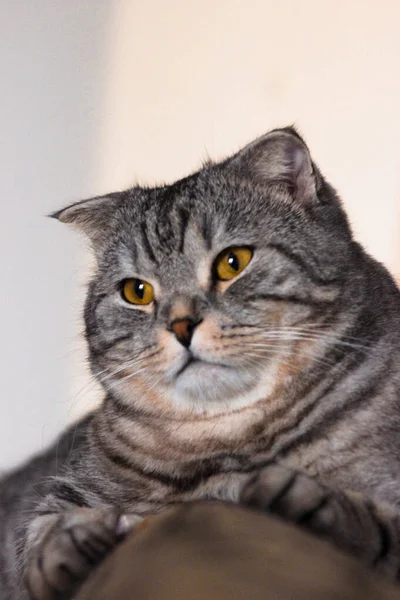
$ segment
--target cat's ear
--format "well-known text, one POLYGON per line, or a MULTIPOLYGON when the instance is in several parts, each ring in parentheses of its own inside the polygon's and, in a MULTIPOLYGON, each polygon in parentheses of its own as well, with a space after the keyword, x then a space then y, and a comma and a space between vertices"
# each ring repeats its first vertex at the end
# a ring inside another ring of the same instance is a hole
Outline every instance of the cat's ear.
POLYGON ((71 225, 79 231, 85 234, 90 240, 95 250, 100 249, 104 244, 105 240, 108 236, 110 227, 114 220, 118 206, 120 202, 120 194, 119 193, 101 196, 75 203, 65 208, 48 215, 62 222, 71 225))
POLYGON ((308 148, 303 140, 293 127, 273 130, 248 145, 232 158, 233 163, 242 173, 258 183, 269 185, 274 183, 287 185, 295 201, 300 204, 306 205, 317 199, 317 192, 319 185, 319 174, 312 162, 308 148))

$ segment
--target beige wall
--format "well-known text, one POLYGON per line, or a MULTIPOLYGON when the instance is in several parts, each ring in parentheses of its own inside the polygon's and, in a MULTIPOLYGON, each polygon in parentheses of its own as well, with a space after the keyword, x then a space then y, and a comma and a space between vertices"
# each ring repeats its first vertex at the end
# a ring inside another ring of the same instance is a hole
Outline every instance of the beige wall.
POLYGON ((197 167, 206 155, 219 156, 237 149, 242 144, 272 127, 295 123, 306 138, 320 167, 342 194, 358 238, 395 273, 400 275, 400 116, 400 0, 173 0, 147 0, 143 2, 121 0, 115 4, 114 20, 110 32, 107 70, 105 79, 103 127, 99 133, 98 190, 103 191, 128 185, 135 179, 148 182, 174 179, 197 167))

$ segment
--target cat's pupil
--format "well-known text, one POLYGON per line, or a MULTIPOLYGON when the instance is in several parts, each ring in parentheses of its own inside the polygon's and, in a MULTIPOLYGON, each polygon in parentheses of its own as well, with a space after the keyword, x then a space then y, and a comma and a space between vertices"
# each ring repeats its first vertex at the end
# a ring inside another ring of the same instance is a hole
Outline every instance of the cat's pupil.
POLYGON ((137 297, 141 299, 143 299, 145 286, 143 282, 139 280, 135 280, 134 287, 134 291, 137 297))
POLYGON ((238 257, 233 253, 230 253, 228 257, 228 263, 231 268, 235 271, 238 271, 240 266, 239 263, 238 257))

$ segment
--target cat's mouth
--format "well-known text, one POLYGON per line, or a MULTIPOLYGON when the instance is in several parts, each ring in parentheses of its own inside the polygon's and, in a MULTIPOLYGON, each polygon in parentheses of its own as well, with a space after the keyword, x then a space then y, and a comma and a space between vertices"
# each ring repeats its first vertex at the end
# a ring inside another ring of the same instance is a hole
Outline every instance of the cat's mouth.
POLYGON ((214 367, 224 368, 228 368, 227 366, 222 364, 213 362, 198 358, 194 354, 190 353, 187 357, 184 363, 175 374, 175 379, 178 379, 180 375, 187 372, 192 371, 200 370, 214 367))
POLYGON ((189 355, 189 356, 182 366, 179 369, 176 373, 174 378, 178 378, 189 366, 190 365, 197 362, 200 362, 198 358, 197 360, 193 355, 189 355))
POLYGON ((181 356, 179 363, 175 365, 174 369, 167 377, 167 383, 171 386, 172 398, 177 405, 189 407, 192 411, 207 412, 210 408, 210 402, 217 410, 221 410, 221 406, 229 407, 248 403, 247 393, 258 383, 257 375, 247 369, 241 369, 238 365, 228 364, 224 361, 224 357, 200 354, 186 350, 181 356))

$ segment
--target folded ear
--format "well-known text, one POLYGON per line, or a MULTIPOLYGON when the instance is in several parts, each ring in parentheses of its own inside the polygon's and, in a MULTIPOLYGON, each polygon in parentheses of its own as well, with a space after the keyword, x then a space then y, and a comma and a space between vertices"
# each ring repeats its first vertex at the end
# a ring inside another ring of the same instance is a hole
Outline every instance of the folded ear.
POLYGON ((289 127, 274 130, 259 138, 245 147, 233 158, 233 162, 239 167, 240 171, 259 183, 268 185, 275 183, 287 185, 297 203, 306 205, 317 199, 317 191, 319 179, 319 175, 312 162, 310 154, 306 145, 295 129, 289 127))
POLYGON ((48 216, 55 218, 64 223, 70 224, 78 230, 87 235, 92 243, 95 250, 98 250, 104 243, 116 214, 117 209, 120 202, 120 193, 101 196, 75 203, 48 216))

